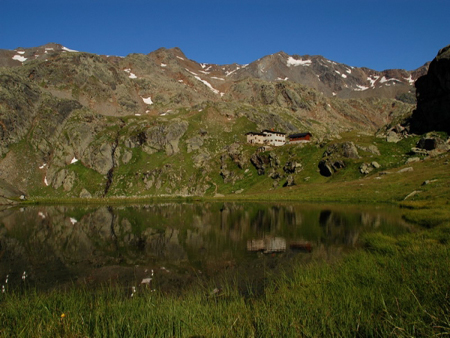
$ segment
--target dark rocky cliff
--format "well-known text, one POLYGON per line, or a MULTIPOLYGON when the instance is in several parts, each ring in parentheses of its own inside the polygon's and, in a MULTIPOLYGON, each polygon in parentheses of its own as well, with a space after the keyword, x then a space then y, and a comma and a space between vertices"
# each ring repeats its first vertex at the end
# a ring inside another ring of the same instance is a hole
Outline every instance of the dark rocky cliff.
POLYGON ((422 134, 431 131, 444 131, 450 134, 450 45, 441 49, 435 59, 431 62, 428 73, 420 78, 416 81, 417 100, 417 108, 412 115, 411 126, 411 130, 416 133, 422 134))

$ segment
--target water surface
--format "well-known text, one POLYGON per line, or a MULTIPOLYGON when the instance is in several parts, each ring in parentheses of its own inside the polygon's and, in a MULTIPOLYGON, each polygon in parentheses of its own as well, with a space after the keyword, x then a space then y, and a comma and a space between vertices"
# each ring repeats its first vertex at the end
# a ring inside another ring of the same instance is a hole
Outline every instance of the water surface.
POLYGON ((294 262, 306 263, 313 259, 331 260, 358 246, 361 235, 366 232, 375 231, 396 234, 411 230, 395 209, 390 210, 338 205, 332 206, 285 203, 231 203, 163 203, 148 205, 104 206, 31 206, 19 208, 7 208, 0 211, 0 285, 6 285, 10 288, 32 286, 41 290, 78 285, 98 285, 104 283, 118 283, 125 286, 138 285, 151 281, 150 288, 166 291, 182 289, 192 284, 226 274, 250 284, 263 280, 267 275, 289 267, 294 262))

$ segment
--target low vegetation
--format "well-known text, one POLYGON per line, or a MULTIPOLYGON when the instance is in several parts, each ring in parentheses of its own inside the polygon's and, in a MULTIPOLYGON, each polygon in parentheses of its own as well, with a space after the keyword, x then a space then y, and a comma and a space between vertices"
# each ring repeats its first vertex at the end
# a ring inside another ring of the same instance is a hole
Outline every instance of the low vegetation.
POLYGON ((330 337, 441 336, 450 334, 450 301, 449 288, 450 272, 447 268, 450 263, 450 223, 446 221, 436 227, 394 237, 374 233, 366 235, 362 240, 362 248, 334 262, 313 261, 306 266, 295 263, 293 270, 285 273, 267 274, 263 292, 258 292, 250 285, 243 287, 220 276, 213 281, 198 284, 180 295, 175 293, 163 293, 155 289, 143 287, 128 289, 113 285, 105 285, 97 289, 77 288, 40 293, 28 288, 25 281, 20 289, 11 292, 7 287, 0 296, 0 337, 53 337, 57 336, 78 337, 133 337, 156 336, 185 337, 216 337, 220 336, 249 337, 330 337), (221 289, 216 288, 223 281, 221 289))

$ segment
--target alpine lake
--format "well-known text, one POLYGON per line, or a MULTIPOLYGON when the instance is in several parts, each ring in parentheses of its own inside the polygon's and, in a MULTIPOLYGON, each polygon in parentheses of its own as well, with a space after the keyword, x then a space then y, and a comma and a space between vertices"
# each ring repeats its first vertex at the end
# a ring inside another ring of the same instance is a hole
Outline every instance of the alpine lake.
POLYGON ((128 290, 142 287, 168 293, 179 293, 194 285, 217 285, 218 291, 225 280, 233 280, 245 292, 263 292, 263 285, 268 275, 288 274, 293 263, 307 264, 314 260, 332 261, 360 246, 360 239, 365 233, 378 232, 393 235, 414 231, 414 227, 403 220, 398 209, 387 206, 375 207, 292 203, 224 202, 170 202, 162 203, 106 206, 102 205, 24 206, 5 208, 0 211, 0 285, 4 288, 20 290, 32 288, 40 292, 86 286, 94 288, 112 284, 128 290))

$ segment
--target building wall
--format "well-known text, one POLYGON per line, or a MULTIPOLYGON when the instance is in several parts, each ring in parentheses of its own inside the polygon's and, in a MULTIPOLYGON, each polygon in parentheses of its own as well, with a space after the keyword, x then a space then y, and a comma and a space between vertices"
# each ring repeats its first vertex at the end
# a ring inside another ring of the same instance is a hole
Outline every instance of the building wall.
POLYGON ((274 146, 283 146, 286 142, 286 138, 284 134, 276 133, 263 132, 265 135, 265 139, 267 144, 274 146))
POLYGON ((303 143, 310 142, 311 135, 307 135, 303 137, 291 138, 289 138, 289 143, 292 144, 299 143, 303 143))

